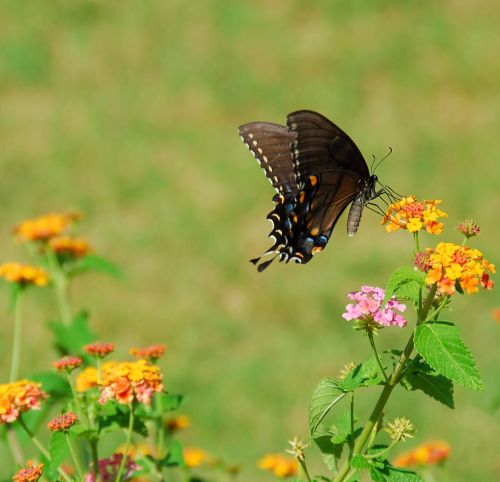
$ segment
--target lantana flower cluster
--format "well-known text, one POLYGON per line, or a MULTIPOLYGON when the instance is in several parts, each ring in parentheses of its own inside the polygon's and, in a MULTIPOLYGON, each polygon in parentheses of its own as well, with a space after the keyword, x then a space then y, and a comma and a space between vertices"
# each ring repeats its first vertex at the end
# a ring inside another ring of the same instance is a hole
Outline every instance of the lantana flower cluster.
POLYGON ((33 409, 37 410, 41 408, 41 404, 48 396, 41 388, 41 384, 39 383, 27 380, 20 380, 15 382, 6 384, 0 384, 0 424, 7 423, 12 423, 16 421, 22 413, 26 412, 33 409))
POLYGON ((293 458, 287 457, 281 454, 268 454, 261 459, 258 463, 259 468, 272 472, 277 477, 283 478, 296 475, 298 471, 298 462, 293 458))
POLYGON ((109 369, 102 369, 101 392, 100 403, 104 403, 109 400, 113 399, 122 404, 129 404, 136 400, 147 405, 151 403, 152 395, 156 392, 161 392, 163 388, 161 372, 158 367, 152 365, 146 360, 140 360, 133 362, 118 362, 113 365, 108 365, 109 369))
POLYGON ((394 326, 402 327, 406 326, 407 321, 400 313, 406 311, 406 305, 399 302, 394 298, 389 299, 385 305, 382 304, 386 293, 382 288, 365 285, 358 291, 349 293, 347 297, 355 302, 346 306, 346 312, 341 316, 347 320, 354 320, 365 326, 379 327, 394 326))
MULTIPOLYGON (((99 479, 103 482, 112 482, 116 480, 122 460, 125 455, 120 453, 116 453, 108 458, 99 460, 99 479)), ((140 467, 130 459, 130 457, 126 456, 125 469, 120 480, 123 481, 129 480, 140 467)), ((96 482, 95 474, 91 473, 85 477, 85 482, 96 482)))
POLYGON ((57 416, 50 421, 47 425, 50 430, 56 432, 67 432, 72 426, 78 422, 78 418, 76 414, 72 412, 68 412, 57 416))
POLYGON ((46 215, 24 221, 14 228, 14 232, 19 239, 30 241, 47 241, 52 238, 59 236, 75 221, 80 219, 81 215, 78 213, 51 213, 46 215))
POLYGON ((89 244, 86 240, 78 238, 68 237, 58 237, 50 239, 49 243, 50 248, 60 257, 73 258, 79 258, 85 256, 91 249, 89 244))
POLYGON ((144 348, 131 348, 129 351, 130 354, 136 357, 150 360, 155 361, 163 356, 166 350, 165 345, 161 344, 154 344, 156 345, 151 345, 144 348))
POLYGON ((40 268, 34 266, 13 262, 0 264, 0 277, 1 277, 10 282, 18 283, 23 286, 29 285, 46 286, 49 280, 48 274, 40 268))
POLYGON ((394 203, 390 204, 385 215, 382 220, 382 224, 386 224, 386 232, 392 232, 401 229, 405 229, 412 233, 425 229, 429 234, 441 234, 444 224, 438 220, 441 218, 446 218, 447 214, 436 207, 443 201, 439 200, 428 200, 418 201, 415 196, 408 196, 394 203))
POLYGON ((27 463, 27 466, 19 470, 11 479, 15 482, 37 482, 43 474, 43 470, 44 464, 34 465, 30 459, 27 463))
POLYGON ((420 465, 431 465, 442 462, 448 458, 451 452, 451 447, 445 442, 438 441, 434 442, 428 442, 420 445, 410 451, 400 454, 394 461, 394 465, 398 467, 412 467, 420 465))
POLYGON ((427 274, 425 282, 429 285, 437 284, 439 294, 453 295, 456 292, 457 282, 463 291, 469 294, 478 293, 480 285, 485 289, 493 289, 493 282, 490 278, 490 273, 495 273, 495 266, 483 257, 482 251, 466 246, 442 242, 437 245, 435 249, 429 248, 423 253, 418 254, 416 260, 416 264, 419 269, 427 274))

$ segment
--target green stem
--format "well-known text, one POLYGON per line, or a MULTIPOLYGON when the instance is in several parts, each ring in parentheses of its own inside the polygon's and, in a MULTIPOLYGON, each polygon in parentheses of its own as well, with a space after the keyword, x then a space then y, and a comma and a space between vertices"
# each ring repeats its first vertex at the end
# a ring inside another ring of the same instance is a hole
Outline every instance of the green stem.
POLYGON ((63 323, 67 325, 71 323, 72 317, 67 294, 67 278, 65 273, 54 252, 47 246, 45 251, 48 263, 53 279, 58 307, 63 323))
POLYGON ((13 429, 12 425, 9 424, 6 431, 7 439, 10 451, 16 464, 20 467, 22 467, 24 463, 25 458, 16 436, 16 434, 13 429))
POLYGON ((415 255, 418 252, 420 252, 419 240, 419 236, 418 231, 413 233, 414 234, 415 246, 415 255))
POLYGON ((64 434, 70 453, 72 459, 75 465, 76 469, 76 470, 81 481, 83 481, 84 480, 84 476, 82 468, 78 457, 74 449, 73 445, 67 432, 64 433, 64 434))
POLYGON ((11 366, 9 381, 11 383, 18 379, 21 354, 22 338, 22 310, 23 306, 22 302, 23 296, 23 288, 19 286, 15 292, 14 297, 14 327, 11 366))
MULTIPOLYGON (((34 444, 38 449, 49 461, 51 460, 50 455, 48 451, 35 436, 31 431, 26 425, 22 417, 18 417, 18 421, 20 425, 30 438, 34 444)), ((68 482, 72 482, 71 478, 68 475, 62 468, 58 468, 59 474, 68 482)))
POLYGON ((300 459, 298 460, 300 464, 304 474, 307 482, 311 482, 311 479, 305 461, 306 460, 300 459))
POLYGON ((129 406, 130 410, 129 419, 129 423, 127 432, 125 448, 118 473, 116 477, 115 482, 120 482, 122 478, 128 456, 130 445, 134 421, 134 406, 132 402, 129 406))
POLYGON ((101 480, 101 476, 99 468, 99 459, 98 452, 97 439, 93 438, 92 437, 89 441, 91 451, 91 455, 93 468, 93 474, 95 478, 95 480, 101 480))
POLYGON ((367 334, 373 351, 378 365, 381 372, 384 378, 386 383, 388 382, 388 378, 380 359, 376 347, 373 336, 373 332, 369 331, 368 330, 367 334))
MULTIPOLYGON (((413 333, 412 333, 400 358, 393 371, 389 380, 385 385, 369 418, 355 444, 353 452, 353 456, 361 452, 374 428, 382 415, 385 406, 393 390, 398 383, 402 372, 406 364, 409 359, 414 348, 413 333)), ((424 304, 423 308, 419 315, 417 322, 418 325, 424 322, 432 305, 437 289, 437 285, 433 285, 424 304)), ((347 475, 350 470, 349 460, 347 460, 339 471, 333 482, 344 482, 347 475)))
POLYGON ((394 440, 389 446, 379 452, 375 454, 369 455, 364 455, 365 459, 375 459, 380 457, 391 450, 396 444, 397 444, 398 440, 394 440))

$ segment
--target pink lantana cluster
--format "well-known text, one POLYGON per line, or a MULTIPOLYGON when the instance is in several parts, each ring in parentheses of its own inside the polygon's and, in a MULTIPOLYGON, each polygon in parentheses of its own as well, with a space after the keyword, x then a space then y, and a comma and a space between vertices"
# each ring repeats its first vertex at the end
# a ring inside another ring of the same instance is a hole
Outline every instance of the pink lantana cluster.
POLYGON ((388 300, 384 307, 382 306, 385 295, 385 291, 382 288, 363 285, 359 291, 349 293, 347 297, 355 302, 346 306, 346 312, 341 316, 347 320, 354 320, 365 323, 371 324, 373 323, 382 327, 389 326, 405 327, 408 321, 400 314, 406 310, 406 305, 397 301, 394 297, 388 300))
MULTIPOLYGON (((99 460, 99 471, 100 479, 104 482, 111 482, 115 481, 124 455, 122 454, 116 453, 108 458, 99 460)), ((125 470, 121 478, 121 482, 128 480, 133 476, 134 472, 141 468, 136 464, 127 456, 125 463, 125 470)), ((96 482, 95 474, 91 473, 85 476, 85 482, 96 482)))

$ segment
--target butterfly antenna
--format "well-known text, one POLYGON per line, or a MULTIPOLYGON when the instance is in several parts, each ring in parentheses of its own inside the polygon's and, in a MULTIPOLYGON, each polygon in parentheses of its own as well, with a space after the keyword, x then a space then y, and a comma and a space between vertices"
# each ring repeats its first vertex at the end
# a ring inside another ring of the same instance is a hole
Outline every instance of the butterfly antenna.
POLYGON ((368 209, 377 214, 383 216, 385 216, 385 212, 375 203, 367 203, 366 206, 368 209))
POLYGON ((384 160, 388 158, 392 153, 393 152, 392 147, 389 146, 389 151, 378 163, 374 168, 372 172, 374 173, 384 160))
POLYGON ((372 158, 373 158, 372 162, 370 166, 370 172, 373 172, 373 166, 376 160, 376 158, 374 154, 372 154, 372 158))

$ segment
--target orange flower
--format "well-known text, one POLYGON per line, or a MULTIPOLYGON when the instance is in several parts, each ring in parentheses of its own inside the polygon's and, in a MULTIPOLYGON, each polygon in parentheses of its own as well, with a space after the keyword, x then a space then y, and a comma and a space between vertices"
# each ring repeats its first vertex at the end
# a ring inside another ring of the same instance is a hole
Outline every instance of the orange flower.
POLYGON ((64 258, 77 258, 85 256, 90 250, 90 246, 87 241, 78 238, 66 237, 56 237, 49 240, 49 245, 54 252, 58 255, 64 258))
POLYGON ((183 455, 184 461, 187 467, 192 468, 198 467, 204 463, 208 462, 211 458, 208 452, 196 447, 185 447, 183 450, 183 455))
POLYGON ((58 371, 70 373, 77 368, 83 363, 83 359, 78 357, 71 356, 67 356, 53 363, 55 367, 58 371))
POLYGON ((0 265, 0 277, 2 277, 8 281, 18 283, 23 286, 33 284, 39 286, 45 286, 48 282, 49 279, 47 273, 40 268, 15 262, 10 262, 0 265))
POLYGON ((151 399, 154 392, 161 392, 163 389, 162 380, 162 376, 158 367, 152 365, 146 360, 139 360, 135 362, 125 362, 117 363, 110 369, 102 369, 101 392, 100 403, 104 403, 112 398, 122 404, 129 404, 136 400, 147 405, 151 404, 151 399))
POLYGON ((447 214, 435 207, 443 201, 439 200, 428 200, 418 201, 415 196, 410 196, 401 199, 401 200, 389 205, 385 215, 382 220, 382 224, 387 224, 386 229, 387 232, 396 231, 401 228, 413 233, 417 232, 424 229, 431 234, 441 234, 443 227, 443 223, 438 221, 439 218, 446 218, 447 214))
POLYGON ((33 465, 33 461, 29 460, 26 467, 18 471, 12 478, 16 482, 37 482, 42 475, 43 471, 44 464, 37 465, 33 465))
POLYGON ((166 349, 165 345, 161 344, 154 344, 156 345, 151 345, 141 349, 137 348, 131 348, 129 351, 130 354, 139 358, 143 358, 148 359, 154 361, 160 358, 164 355, 166 349))
POLYGON ((411 451, 400 454, 394 461, 394 465, 398 467, 410 467, 418 465, 432 465, 443 461, 447 459, 451 452, 451 447, 445 442, 438 441, 434 442, 423 443, 411 451))
POLYGON ((78 421, 78 417, 72 412, 68 412, 57 416, 53 419, 47 424, 48 428, 52 431, 60 431, 65 432, 78 421))
POLYGON ((88 354, 97 358, 103 358, 115 350, 115 345, 112 343, 94 342, 96 343, 89 344, 84 347, 85 350, 88 354))
POLYGON ((478 292, 481 285, 484 289, 492 289, 494 284, 489 278, 489 273, 495 273, 495 266, 487 261, 479 250, 465 246, 452 243, 445 243, 443 242, 438 244, 435 249, 428 248, 425 258, 425 264, 420 262, 416 263, 419 268, 427 274, 426 281, 427 285, 437 284, 438 292, 442 294, 451 295, 455 294, 457 282, 464 292, 471 294, 478 292))
POLYGON ((25 220, 21 224, 14 228, 14 232, 21 240, 36 241, 46 241, 61 234, 75 221, 80 219, 81 215, 78 213, 67 213, 65 214, 51 213, 37 218, 25 220))
POLYGON ((12 383, 4 384, 0 384, 0 424, 15 422, 21 414, 30 410, 39 410, 41 407, 41 402, 45 400, 48 395, 41 390, 41 384, 27 380, 21 380, 12 383))
POLYGON ((298 471, 298 464, 296 460, 292 458, 286 457, 280 454, 268 454, 258 461, 258 467, 264 470, 267 470, 271 472, 276 476, 282 478, 296 475, 298 471))
POLYGON ((190 426, 191 422, 188 416, 184 415, 179 415, 177 416, 167 420, 166 424, 169 429, 173 431, 176 430, 185 429, 190 426))

